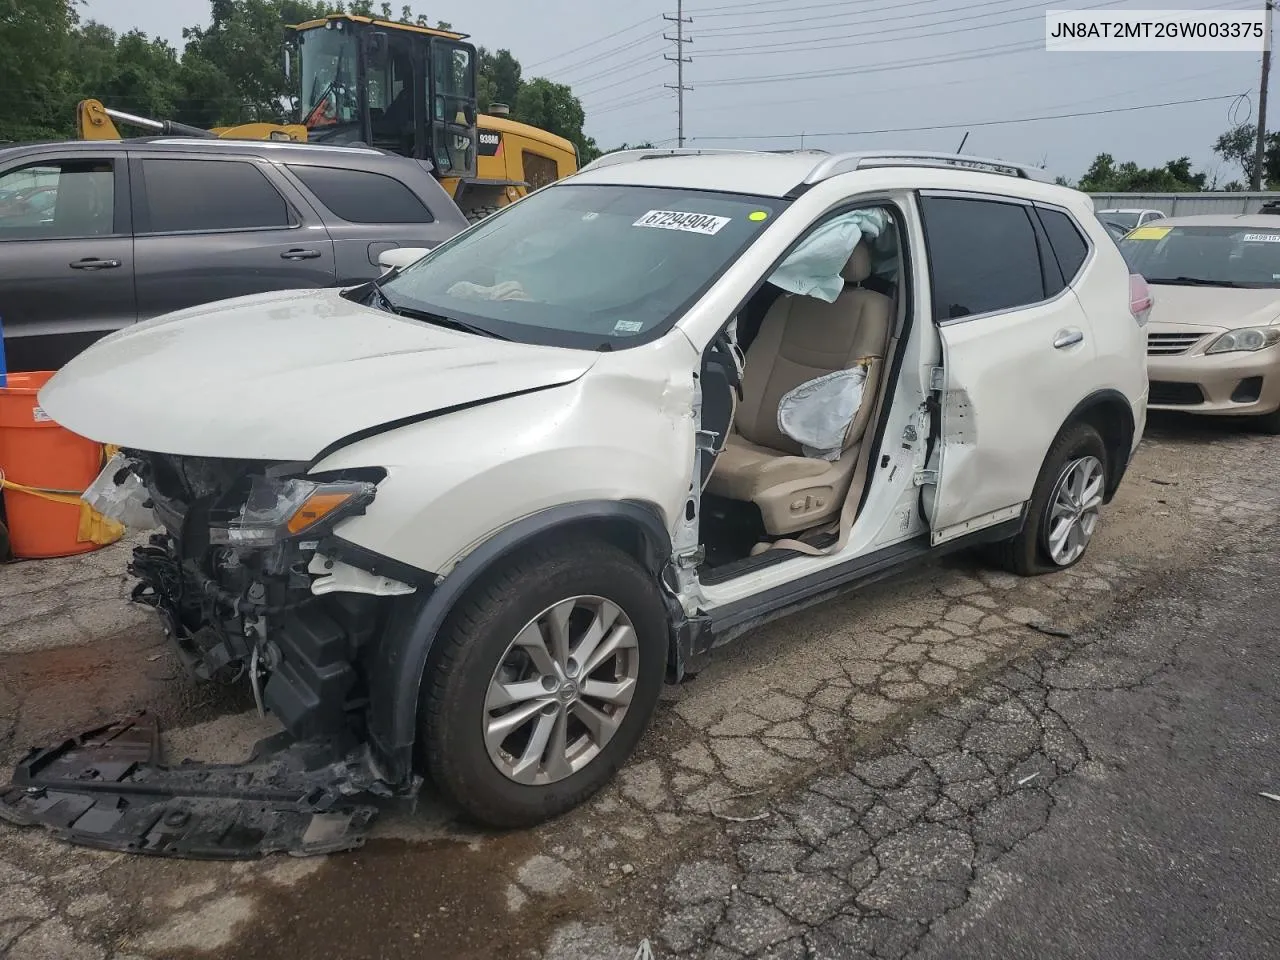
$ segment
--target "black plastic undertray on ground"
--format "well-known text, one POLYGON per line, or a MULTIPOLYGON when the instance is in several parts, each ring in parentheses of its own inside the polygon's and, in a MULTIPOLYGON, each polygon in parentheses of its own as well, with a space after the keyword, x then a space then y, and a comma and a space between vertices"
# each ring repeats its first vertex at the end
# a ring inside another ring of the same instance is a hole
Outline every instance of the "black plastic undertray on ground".
POLYGON ((54 747, 33 749, 15 768, 11 785, 0 789, 0 818, 20 827, 43 826, 59 838, 75 844, 111 850, 193 859, 250 859, 278 851, 299 856, 330 853, 360 846, 379 808, 358 801, 362 793, 335 744, 290 741, 284 734, 258 742, 250 759, 244 764, 209 764, 186 761, 173 766, 163 765, 157 719, 146 712, 67 740, 54 747))

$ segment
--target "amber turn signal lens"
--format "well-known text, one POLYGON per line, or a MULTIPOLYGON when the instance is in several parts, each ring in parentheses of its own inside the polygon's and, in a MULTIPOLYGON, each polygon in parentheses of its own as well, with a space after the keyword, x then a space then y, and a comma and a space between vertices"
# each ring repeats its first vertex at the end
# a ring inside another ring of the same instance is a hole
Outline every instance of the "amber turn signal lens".
POLYGON ((287 521, 286 527, 291 536, 300 533, 321 520, 350 500, 354 494, 351 490, 344 492, 316 492, 309 497, 287 521))

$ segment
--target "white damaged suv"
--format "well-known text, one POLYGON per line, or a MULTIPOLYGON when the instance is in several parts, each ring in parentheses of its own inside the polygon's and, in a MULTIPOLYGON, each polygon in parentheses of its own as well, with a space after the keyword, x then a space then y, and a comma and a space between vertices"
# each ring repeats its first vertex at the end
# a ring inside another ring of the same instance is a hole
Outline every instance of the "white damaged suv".
POLYGON ((72 431, 123 448, 91 493, 120 516, 152 515, 159 530, 133 557, 137 599, 155 606, 189 670, 202 679, 243 678, 295 738, 358 738, 371 777, 408 794, 427 776, 469 816, 492 825, 532 824, 573 807, 606 782, 638 744, 663 684, 700 670, 714 647, 786 611, 948 550, 985 544, 996 561, 1027 575, 1077 563, 1123 476, 1146 422, 1145 285, 1132 276, 1083 194, 1047 183, 1025 167, 948 155, 636 151, 610 155, 500 212, 377 282, 341 291, 275 292, 185 310, 114 333, 73 360, 39 394, 43 409, 72 431))

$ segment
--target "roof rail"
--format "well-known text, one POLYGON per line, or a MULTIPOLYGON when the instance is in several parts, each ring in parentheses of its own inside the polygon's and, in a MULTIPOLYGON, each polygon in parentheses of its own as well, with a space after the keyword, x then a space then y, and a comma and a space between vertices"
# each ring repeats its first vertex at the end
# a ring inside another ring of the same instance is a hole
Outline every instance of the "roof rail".
POLYGON ((335 144, 281 140, 267 140, 252 138, 236 138, 224 137, 204 138, 177 136, 146 136, 130 138, 132 142, 149 143, 164 145, 194 145, 204 147, 215 145, 244 149, 245 147, 275 149, 288 148, 299 148, 311 151, 319 151, 324 150, 377 155, 389 155, 387 151, 364 144, 335 144))
POLYGON ((723 148, 650 148, 644 149, 618 150, 604 155, 580 168, 579 173, 608 166, 629 162, 674 156, 715 155, 746 155, 759 154, 761 151, 723 148))
POLYGON ((1051 178, 1043 168, 1028 164, 959 154, 925 151, 857 151, 830 156, 822 160, 812 169, 804 182, 812 184, 840 174, 862 169, 889 166, 917 166, 947 168, 956 167, 1050 182, 1051 178))

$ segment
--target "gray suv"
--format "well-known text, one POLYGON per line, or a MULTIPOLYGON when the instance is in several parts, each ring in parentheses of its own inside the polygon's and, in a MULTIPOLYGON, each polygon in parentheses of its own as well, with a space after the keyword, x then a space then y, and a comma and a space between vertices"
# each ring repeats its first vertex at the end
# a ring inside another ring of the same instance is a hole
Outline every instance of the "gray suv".
POLYGON ((395 247, 433 247, 469 225, 424 162, 362 147, 179 138, 27 144, 0 148, 0 312, 9 370, 55 369, 98 338, 136 321, 200 303, 272 290, 350 285, 379 276, 378 254, 395 247))

